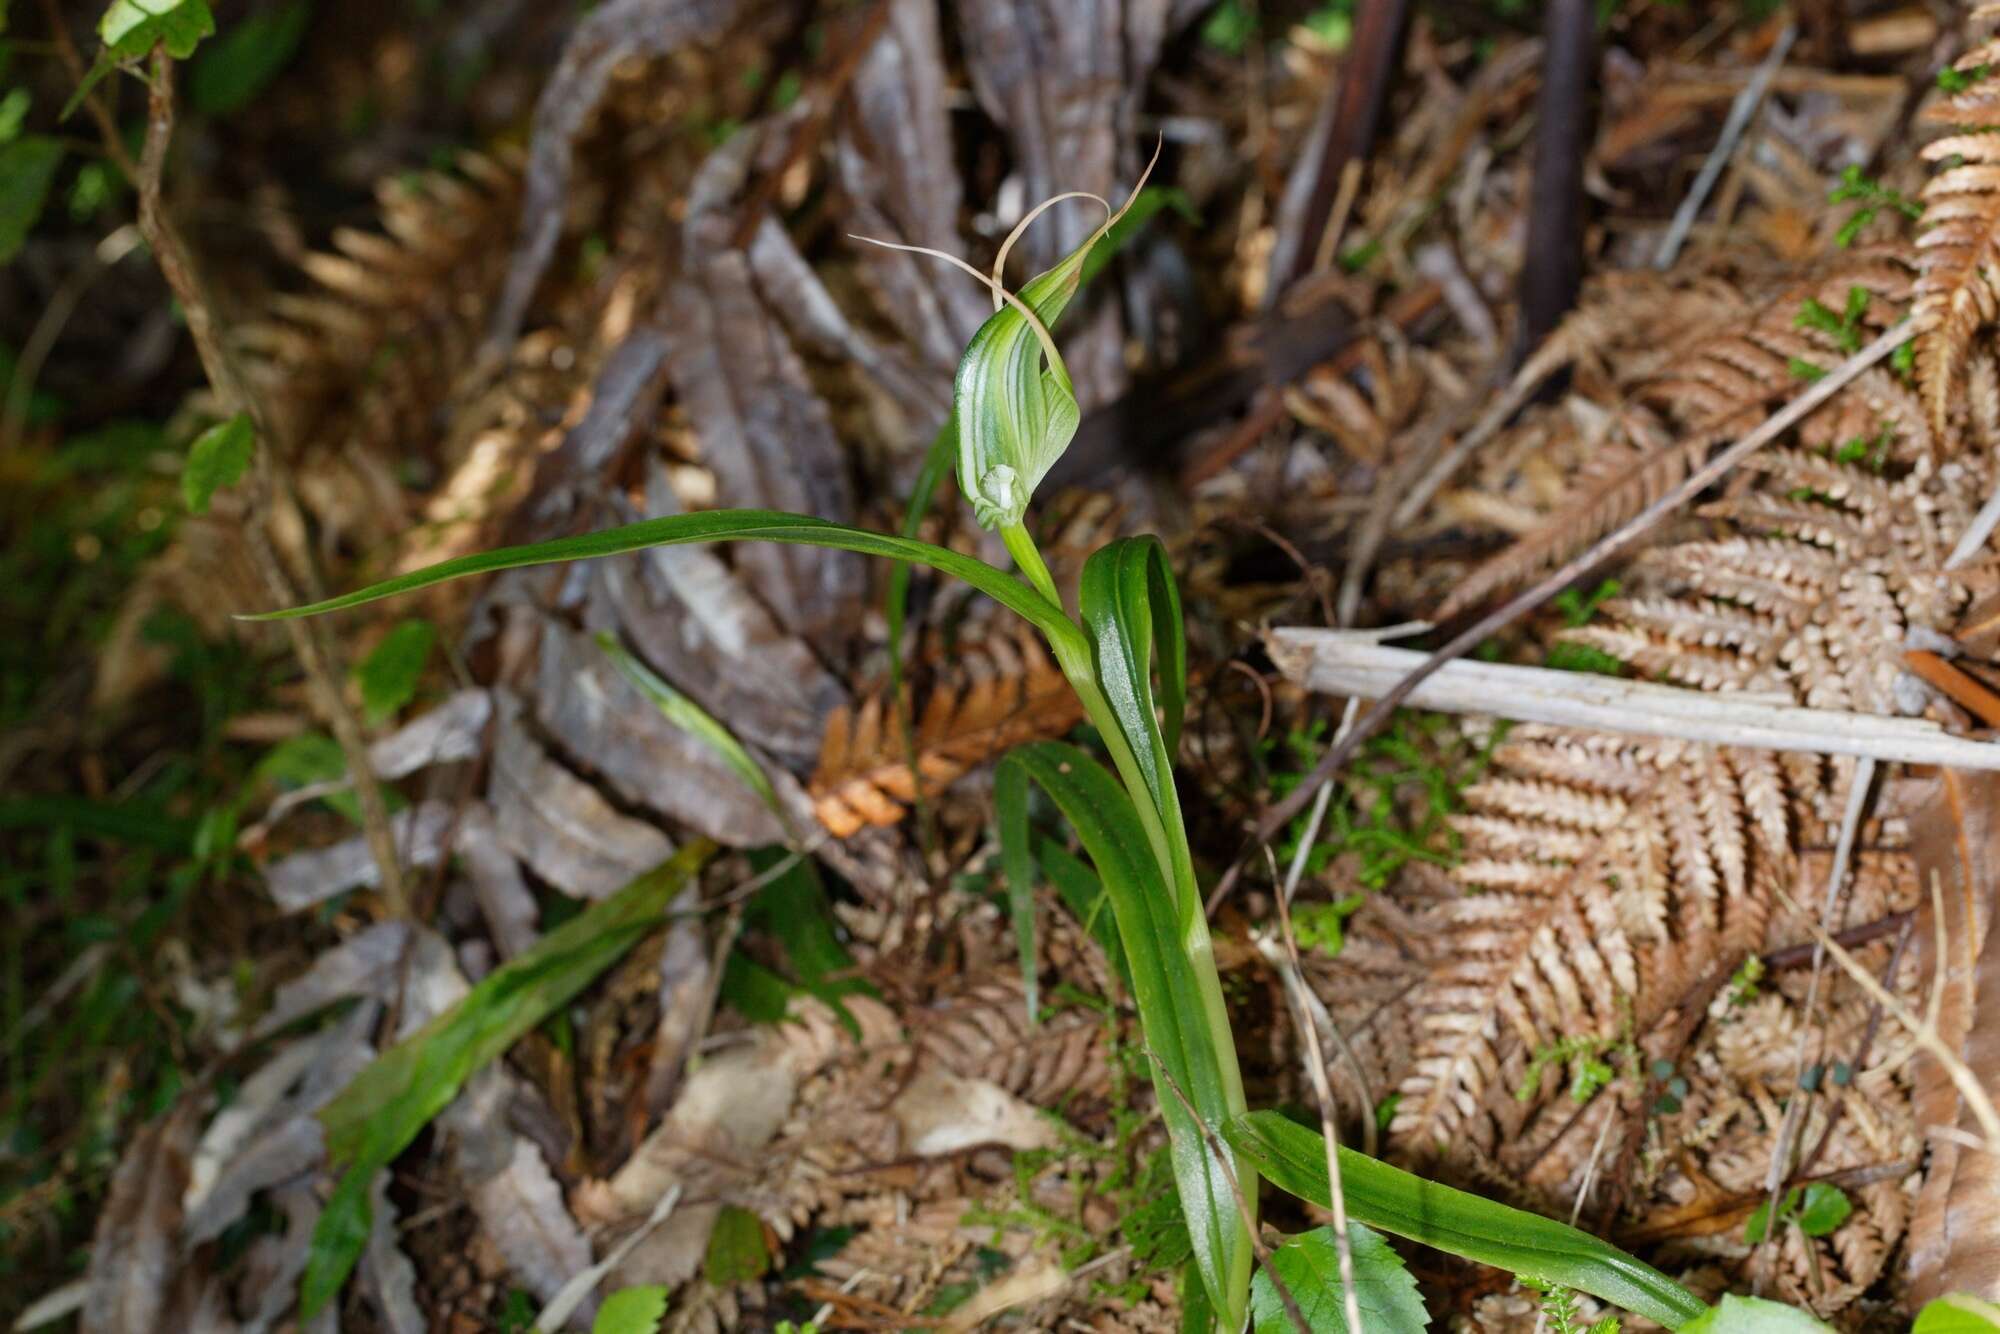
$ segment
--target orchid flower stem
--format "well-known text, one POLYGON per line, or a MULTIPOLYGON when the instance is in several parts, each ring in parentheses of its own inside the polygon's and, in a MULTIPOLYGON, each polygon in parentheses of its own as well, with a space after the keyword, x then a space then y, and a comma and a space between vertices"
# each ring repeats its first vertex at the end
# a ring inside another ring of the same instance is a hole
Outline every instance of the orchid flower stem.
POLYGON ((1023 524, 1012 524, 1000 529, 1006 549, 1030 584, 1059 609, 1063 604, 1051 574, 1032 537, 1023 524))

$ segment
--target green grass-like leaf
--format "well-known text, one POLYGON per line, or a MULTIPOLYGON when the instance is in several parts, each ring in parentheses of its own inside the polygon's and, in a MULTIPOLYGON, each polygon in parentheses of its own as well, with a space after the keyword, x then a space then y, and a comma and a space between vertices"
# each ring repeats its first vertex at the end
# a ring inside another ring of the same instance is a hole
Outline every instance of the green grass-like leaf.
POLYGON ((1824 1334, 1832 1328, 1805 1312, 1778 1302, 1725 1294, 1717 1304, 1681 1327, 1685 1334, 1824 1334))
MULTIPOLYGON (((1514 1273, 1584 1291, 1676 1330, 1707 1309, 1693 1294, 1639 1259, 1574 1227, 1427 1180, 1343 1147, 1339 1158, 1348 1216, 1369 1226, 1514 1273)), ((1325 1147, 1320 1135, 1271 1111, 1237 1116, 1224 1127, 1229 1143, 1281 1188, 1305 1200, 1330 1207, 1325 1147)))
POLYGON ((1168 1129, 1175 1176, 1202 1283, 1232 1329, 1242 1327, 1251 1255, 1250 1237, 1229 1182, 1232 1174, 1254 1208, 1257 1173, 1243 1154, 1228 1164, 1218 1155, 1195 1116, 1217 1130, 1244 1107, 1234 1048, 1219 1044, 1209 1023, 1207 988, 1219 989, 1212 968, 1204 975, 1186 947, 1179 913, 1131 798, 1103 767, 1077 747, 1046 741, 1019 748, 1001 761, 1001 772, 1017 768, 1046 791, 1075 828, 1111 900, 1147 1042, 1155 1061, 1154 1076, 1162 1116, 1168 1129))
POLYGON ((374 1180, 456 1096, 464 1081, 587 985, 657 924, 666 908, 713 853, 713 844, 697 839, 670 860, 546 935, 531 949, 489 974, 463 1000, 373 1061, 317 1115, 325 1129, 329 1164, 342 1175, 313 1234, 301 1286, 301 1316, 310 1321, 336 1294, 367 1244, 372 1214, 368 1196, 374 1180))
POLYGON ((622 675, 652 703, 669 722, 708 744, 784 824, 786 817, 768 775, 740 741, 723 723, 673 687, 624 648, 609 631, 597 634, 596 641, 622 675))
POLYGON ((1084 652, 1084 637, 1056 606, 1020 580, 977 559, 926 542, 871 531, 808 516, 765 510, 719 510, 666 516, 601 531, 463 556, 391 578, 354 592, 295 608, 245 615, 240 619, 259 621, 327 614, 462 578, 529 566, 626 554, 656 546, 729 541, 766 541, 824 547, 926 565, 966 582, 1036 625, 1044 634, 1070 648, 1084 652))

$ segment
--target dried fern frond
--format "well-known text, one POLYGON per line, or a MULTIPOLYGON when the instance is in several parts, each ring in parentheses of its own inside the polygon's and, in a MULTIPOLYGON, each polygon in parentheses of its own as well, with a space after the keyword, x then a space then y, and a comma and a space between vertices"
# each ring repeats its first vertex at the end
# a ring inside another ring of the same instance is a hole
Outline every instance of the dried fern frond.
POLYGON ((966 657, 963 669, 933 687, 914 724, 916 774, 897 721, 893 695, 887 692, 868 697, 857 709, 839 708, 828 718, 818 764, 808 786, 817 817, 830 832, 843 839, 867 826, 897 824, 918 796, 918 775, 926 792, 938 791, 975 767, 1028 740, 1061 735, 1082 719, 1082 710, 1065 676, 1036 640, 995 640, 987 652, 966 657))
POLYGON ((521 176, 515 160, 464 152, 453 171, 429 171, 388 178, 377 187, 381 230, 335 229, 331 251, 308 254, 301 266, 315 291, 275 295, 266 317, 237 331, 264 396, 282 423, 284 438, 327 446, 353 444, 393 460, 434 436, 433 419, 475 353, 479 335, 502 278, 520 198, 521 176))
MULTIPOLYGON (((1955 131, 1926 145, 1920 152, 1925 161, 1943 165, 1924 187, 1924 229, 1917 241, 1920 271, 1914 316, 1931 324, 1916 344, 1916 370, 1933 431, 1946 436, 1952 418, 1955 388, 1961 381, 1976 333, 2000 312, 2000 284, 1994 269, 2000 261, 2000 134, 2000 79, 1991 77, 1992 66, 2000 62, 2000 37, 1990 36, 1976 43, 1955 64, 1953 76, 1962 83, 1924 108, 1924 120, 1953 127, 1955 131)), ((2000 4, 1980 3, 1972 10, 1971 21, 1981 25, 2000 17, 2000 4)))
MULTIPOLYGON (((1569 432, 1567 446, 1583 460, 1565 499, 1545 519, 1472 573, 1440 606, 1438 619, 1448 619, 1584 549, 1683 479, 1716 446, 1753 427, 1809 378, 1896 321, 1912 289, 1912 275, 1900 248, 1884 246, 1851 251, 1815 274, 1777 287, 1748 311, 1736 300, 1712 309, 1708 317, 1665 345, 1611 348, 1613 402, 1599 403, 1580 387, 1566 408, 1581 426, 1569 432)), ((1888 447, 1899 457, 1930 453, 1932 434, 1912 392, 1891 374, 1880 371, 1857 381, 1801 424, 1796 437, 1807 446, 1837 449, 1851 441, 1889 434, 1888 447)), ((1619 304, 1573 315, 1576 330, 1601 330, 1619 304)), ((1577 337, 1567 326, 1551 339, 1551 348, 1567 350, 1577 337)))

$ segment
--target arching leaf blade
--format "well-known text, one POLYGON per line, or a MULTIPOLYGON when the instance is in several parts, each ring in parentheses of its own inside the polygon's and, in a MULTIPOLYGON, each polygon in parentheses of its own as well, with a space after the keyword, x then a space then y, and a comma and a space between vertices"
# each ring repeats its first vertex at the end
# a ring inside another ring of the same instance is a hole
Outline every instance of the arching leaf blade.
MULTIPOLYGON (((1707 1309, 1690 1291, 1635 1257, 1575 1227, 1436 1183, 1342 1147, 1339 1162, 1348 1216, 1369 1226, 1505 1270, 1584 1291, 1676 1330, 1707 1309)), ((1330 1207, 1325 1148, 1320 1134, 1269 1111, 1238 1116, 1225 1126, 1225 1139, 1282 1189, 1302 1199, 1330 1207)))
POLYGON ((626 554, 656 546, 729 541, 767 541, 816 546, 924 564, 960 579, 1026 618, 1049 636, 1075 638, 1079 634, 1060 609, 1019 580, 975 558, 914 539, 879 533, 813 517, 768 510, 718 510, 660 517, 605 530, 469 555, 442 562, 352 592, 298 607, 242 616, 247 620, 273 620, 318 615, 346 609, 458 579, 529 566, 626 554))
POLYGON ((1110 899, 1148 1047, 1157 1062, 1154 1072, 1159 1104, 1168 1129, 1176 1181, 1202 1281, 1230 1329, 1240 1328, 1245 1320, 1251 1251, 1249 1232, 1230 1182, 1231 1175, 1254 1211, 1256 1172, 1240 1153, 1229 1163, 1216 1150, 1220 1128, 1244 1107, 1233 1044, 1218 1041, 1210 1023, 1203 983, 1184 945, 1179 916, 1132 801, 1111 774, 1084 752, 1065 743, 1040 742, 1018 748, 1002 761, 1001 773, 1018 770, 1046 791, 1076 830, 1110 899))

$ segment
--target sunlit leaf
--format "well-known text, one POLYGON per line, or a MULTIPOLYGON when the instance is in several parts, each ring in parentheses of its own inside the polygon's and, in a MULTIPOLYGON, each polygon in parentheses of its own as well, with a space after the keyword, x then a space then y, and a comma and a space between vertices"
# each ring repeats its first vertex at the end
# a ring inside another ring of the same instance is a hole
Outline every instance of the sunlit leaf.
MULTIPOLYGON (((1422 1334, 1430 1321, 1415 1280, 1383 1237, 1359 1224, 1349 1226, 1358 1313, 1365 1334, 1422 1334)), ((1323 1227, 1289 1238, 1272 1254, 1271 1261, 1311 1330, 1349 1334, 1337 1244, 1332 1228, 1323 1227)), ((1255 1334, 1295 1334, 1296 1328, 1269 1274, 1260 1269, 1252 1281, 1252 1311, 1255 1334)))
POLYGON ((189 510, 196 514, 207 513, 215 491, 235 485, 242 477, 251 459, 255 441, 254 430, 247 413, 240 413, 202 432, 191 445, 181 478, 183 496, 189 510))
MULTIPOLYGON (((1343 1147, 1339 1159, 1347 1211, 1353 1221, 1504 1270, 1583 1291, 1672 1328, 1682 1328, 1707 1309, 1692 1293, 1639 1259, 1574 1227, 1430 1181, 1343 1147)), ((1309 1202, 1331 1207, 1325 1147, 1320 1134, 1271 1111, 1235 1117, 1225 1128, 1226 1139, 1279 1187, 1309 1202)))
POLYGON ((1829 1235, 1840 1227, 1852 1213, 1852 1205, 1847 1195, 1838 1187, 1826 1182, 1812 1182, 1805 1187, 1798 1215, 1800 1226, 1808 1236, 1817 1237, 1829 1235))
POLYGON ((609 1295, 602 1304, 592 1327, 592 1334, 657 1334, 669 1306, 670 1290, 664 1285, 648 1285, 622 1289, 609 1295))
POLYGON ((1919 1313, 1912 1329, 1912 1334, 2000 1334, 2000 1305, 1967 1293, 1952 1293, 1927 1303, 1919 1313))
POLYGON ((215 32, 214 18, 207 0, 112 0, 99 22, 98 31, 104 48, 62 111, 65 120, 100 81, 121 62, 143 58, 158 44, 174 59, 187 59, 202 40, 215 32))

